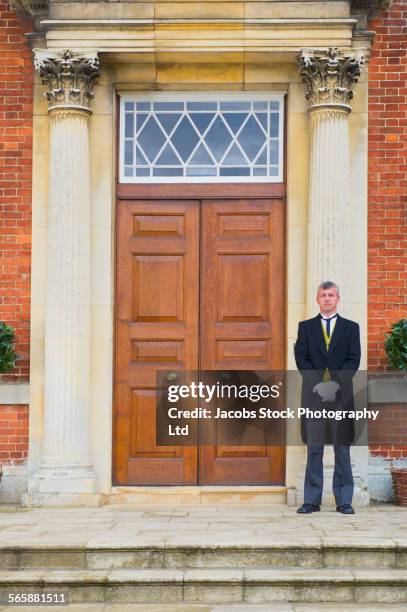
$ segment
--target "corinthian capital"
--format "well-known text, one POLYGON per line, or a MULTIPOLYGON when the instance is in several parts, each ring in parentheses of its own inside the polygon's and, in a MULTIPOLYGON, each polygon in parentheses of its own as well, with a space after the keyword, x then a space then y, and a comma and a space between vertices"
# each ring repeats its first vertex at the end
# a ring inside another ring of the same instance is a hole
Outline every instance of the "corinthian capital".
POLYGON ((48 86, 48 90, 45 94, 51 107, 73 107, 85 109, 89 109, 91 101, 94 96, 92 89, 96 79, 100 74, 98 58, 96 54, 89 54, 77 55, 68 50, 58 54, 43 50, 34 50, 34 64, 40 75, 43 84, 48 86))
POLYGON ((363 56, 353 56, 340 54, 336 48, 331 48, 325 53, 303 51, 299 59, 300 74, 306 85, 306 97, 310 103, 310 107, 325 105, 342 106, 350 110, 350 102, 353 97, 353 84, 357 82, 364 60, 363 56))

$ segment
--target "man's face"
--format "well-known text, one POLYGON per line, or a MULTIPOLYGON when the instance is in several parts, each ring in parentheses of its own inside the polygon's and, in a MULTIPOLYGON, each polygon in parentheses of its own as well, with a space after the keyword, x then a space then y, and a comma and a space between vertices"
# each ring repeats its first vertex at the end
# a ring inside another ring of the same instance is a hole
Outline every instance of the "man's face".
POLYGON ((319 289, 316 299, 317 303, 319 304, 321 313, 328 315, 331 313, 335 312, 340 299, 338 294, 336 288, 331 288, 327 289, 319 289))

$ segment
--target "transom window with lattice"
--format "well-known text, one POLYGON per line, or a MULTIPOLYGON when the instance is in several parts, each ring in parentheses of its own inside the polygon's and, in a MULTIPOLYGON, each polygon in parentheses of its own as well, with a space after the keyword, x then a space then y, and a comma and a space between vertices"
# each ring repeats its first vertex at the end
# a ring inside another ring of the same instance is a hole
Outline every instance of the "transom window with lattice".
POLYGON ((152 94, 129 94, 121 96, 120 182, 228 182, 232 181, 281 182, 283 174, 283 94, 225 94, 165 95, 160 92, 159 97, 152 94))

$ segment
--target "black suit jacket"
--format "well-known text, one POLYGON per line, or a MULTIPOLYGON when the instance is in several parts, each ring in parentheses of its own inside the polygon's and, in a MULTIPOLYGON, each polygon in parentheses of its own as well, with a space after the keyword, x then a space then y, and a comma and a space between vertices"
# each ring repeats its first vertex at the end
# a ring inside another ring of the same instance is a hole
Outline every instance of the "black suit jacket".
MULTIPOLYGON (((320 317, 318 315, 313 318, 299 323, 298 336, 294 349, 296 364, 303 378, 301 397, 301 407, 312 407, 317 396, 313 391, 314 386, 320 382, 327 367, 332 378, 341 386, 337 399, 343 409, 354 410, 352 378, 358 369, 360 364, 361 353, 359 325, 355 322, 344 318, 338 315, 328 352, 325 344, 320 317)), ((348 442, 353 441, 353 421, 352 428, 347 420, 346 437, 348 442)), ((302 429, 304 443, 306 442, 304 429, 302 429)))

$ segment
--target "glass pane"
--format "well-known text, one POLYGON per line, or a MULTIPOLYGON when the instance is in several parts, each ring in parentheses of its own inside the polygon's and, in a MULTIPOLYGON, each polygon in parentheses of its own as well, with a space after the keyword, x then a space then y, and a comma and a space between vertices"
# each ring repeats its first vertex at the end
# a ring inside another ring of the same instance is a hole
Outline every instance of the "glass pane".
POLYGON ((248 116, 248 113, 225 113, 224 118, 229 127, 231 128, 233 133, 236 134, 241 127, 248 116))
POLYGON ((188 167, 186 170, 186 175, 189 176, 216 176, 217 172, 216 168, 212 167, 188 167))
POLYGON ((232 138, 224 123, 220 117, 218 116, 208 132, 205 140, 212 154, 218 162, 219 162, 232 140, 232 138))
POLYGON ((256 176, 266 176, 267 174, 267 168, 263 167, 254 167, 253 170, 253 175, 256 176))
POLYGON ((167 135, 169 135, 181 117, 181 113, 157 113, 156 116, 167 135))
POLYGON ((146 121, 149 116, 148 114, 144 113, 137 113, 136 116, 136 133, 140 131, 143 126, 146 122, 146 121))
POLYGON ((271 113, 270 116, 270 136, 272 137, 276 137, 276 139, 279 135, 279 114, 275 113, 271 113))
POLYGON ((125 150, 124 163, 127 165, 132 165, 133 163, 133 141, 131 140, 126 140, 125 143, 125 150))
POLYGON ((190 117, 192 121, 195 125, 201 135, 204 133, 208 126, 215 116, 215 113, 191 113, 190 117))
POLYGON ((276 140, 271 140, 270 143, 270 163, 274 165, 279 163, 279 142, 276 140))
POLYGON ((236 110, 243 110, 250 111, 251 109, 251 102, 241 101, 232 101, 230 102, 221 102, 220 105, 220 109, 221 111, 236 110))
POLYGON ((188 158, 196 146, 199 140, 199 136, 188 118, 184 117, 176 129, 172 137, 172 143, 183 161, 185 163, 188 158))
POLYGON ((149 111, 151 108, 151 102, 138 102, 137 101, 136 106, 137 111, 149 111))
POLYGON ((155 119, 151 116, 145 124, 138 137, 138 143, 148 159, 152 163, 157 154, 165 142, 165 137, 161 128, 159 128, 155 119))
POLYGON ((190 161, 190 165, 213 165, 213 161, 210 156, 203 144, 200 144, 198 148, 194 154, 193 155, 190 161))
POLYGON ((279 174, 278 167, 271 167, 269 172, 270 176, 278 176, 279 174))
POLYGON ((127 177, 132 177, 133 175, 133 168, 131 167, 125 167, 124 172, 124 176, 127 177))
POLYGON ((267 101, 255 101, 253 104, 253 109, 256 110, 262 110, 267 111, 267 107, 268 103, 267 101))
POLYGON ((228 165, 248 165, 248 161, 243 154, 236 144, 233 144, 231 148, 223 160, 223 164, 228 165))
POLYGON ((217 109, 217 102, 201 101, 203 102, 187 102, 187 110, 193 110, 212 111, 216 111, 217 109))
POLYGON ((250 174, 250 168, 237 167, 235 168, 221 168, 220 171, 220 175, 223 176, 249 176, 250 174))
POLYGON ((169 143, 163 148, 163 150, 156 161, 156 165, 180 165, 180 161, 169 143))
POLYGON ((250 117, 248 121, 245 125, 238 138, 240 144, 247 155, 252 162, 255 157, 265 141, 265 135, 263 131, 258 124, 254 117, 250 117))
POLYGON ((138 146, 136 146, 136 162, 134 162, 138 165, 148 165, 148 161, 147 160, 138 146))
POLYGON ((270 104, 270 110, 275 111, 279 111, 279 107, 280 105, 279 101, 271 101, 270 104))
POLYGON ((150 176, 150 169, 148 168, 136 168, 135 173, 136 171, 136 176, 150 176))
POLYGON ((133 138, 134 134, 134 114, 132 113, 126 113, 125 118, 125 137, 128 138, 133 138))
POLYGON ((264 130, 267 135, 268 126, 267 128, 268 119, 268 115, 265 113, 256 113, 255 116, 261 126, 264 130))
POLYGON ((124 105, 125 111, 133 111, 134 109, 134 102, 125 102, 124 105))
POLYGON ((153 175, 156 176, 182 176, 183 173, 182 168, 165 168, 155 167, 157 168, 153 168, 153 175))
POLYGON ((267 163, 267 148, 265 144, 260 154, 256 159, 256 165, 266 165, 267 163))
POLYGON ((156 111, 172 111, 170 110, 177 111, 183 111, 184 109, 184 103, 182 102, 154 102, 153 105, 153 109, 156 111))

